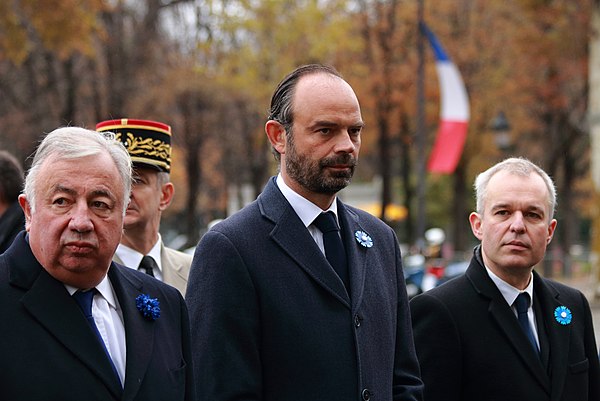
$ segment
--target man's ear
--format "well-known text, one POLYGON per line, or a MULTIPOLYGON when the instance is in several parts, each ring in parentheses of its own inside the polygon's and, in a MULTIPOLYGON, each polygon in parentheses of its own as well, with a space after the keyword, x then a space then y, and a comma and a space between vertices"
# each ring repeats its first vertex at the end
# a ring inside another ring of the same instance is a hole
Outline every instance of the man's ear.
POLYGON ((481 240, 483 235, 482 234, 481 228, 482 222, 481 216, 477 213, 476 212, 472 212, 469 216, 469 220, 473 234, 479 240, 481 240))
POLYGON ((31 222, 31 208, 29 202, 24 194, 20 194, 18 198, 19 205, 20 205, 24 213, 25 217, 25 227, 26 231, 29 231, 29 229, 31 222))
POLYGON ((274 120, 268 120, 265 125, 265 131, 270 142, 274 149, 281 154, 285 154, 285 147, 286 143, 285 138, 286 130, 282 124, 274 120))
POLYGON ((161 197, 159 205, 159 210, 163 211, 169 206, 173 198, 174 194, 174 186, 172 182, 167 182, 162 186, 161 191, 161 197))

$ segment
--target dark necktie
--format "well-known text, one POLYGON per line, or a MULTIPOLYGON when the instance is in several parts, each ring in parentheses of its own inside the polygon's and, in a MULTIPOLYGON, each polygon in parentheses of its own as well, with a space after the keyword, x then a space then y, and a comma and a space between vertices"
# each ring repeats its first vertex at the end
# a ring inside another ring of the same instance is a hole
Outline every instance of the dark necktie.
POLYGON ((143 268, 147 274, 153 277, 155 277, 154 272, 155 269, 158 270, 158 266, 154 259, 151 256, 147 255, 142 258, 142 259, 138 267, 138 269, 143 268))
POLYGON ((517 311, 517 315, 520 326, 523 331, 532 345, 537 355, 539 355, 539 351, 529 321, 527 314, 530 302, 530 298, 528 293, 520 293, 517 297, 513 304, 517 311))
POLYGON ((349 288, 349 281, 346 256, 345 250, 339 233, 340 230, 336 221, 334 213, 330 211, 331 212, 322 213, 315 219, 313 223, 323 234, 323 241, 325 250, 325 254, 327 259, 343 282, 347 289, 349 288))
POLYGON ((97 291, 95 288, 88 291, 82 291, 80 290, 74 293, 72 296, 73 297, 84 314, 88 323, 94 332, 97 338, 101 344, 108 358, 114 373, 119 380, 119 376, 115 366, 114 365, 103 339, 95 323, 92 313, 92 309, 93 297, 97 291))

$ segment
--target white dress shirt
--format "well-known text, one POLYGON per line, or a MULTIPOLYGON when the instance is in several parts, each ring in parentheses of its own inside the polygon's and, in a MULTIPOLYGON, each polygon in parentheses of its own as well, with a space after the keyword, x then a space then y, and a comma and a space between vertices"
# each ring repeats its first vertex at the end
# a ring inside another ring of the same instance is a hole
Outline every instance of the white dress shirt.
POLYGON ((276 178, 276 183, 282 193, 294 210, 310 233, 324 255, 325 251, 323 240, 323 233, 312 223, 322 212, 333 211, 339 226, 339 218, 338 218, 336 197, 329 208, 324 211, 318 206, 311 202, 294 191, 285 183, 280 173, 276 178))
MULTIPOLYGON (((126 356, 126 342, 125 331, 122 313, 119 303, 109 279, 106 275, 103 280, 95 287, 97 292, 94 296, 92 304, 92 314, 95 323, 101 335, 107 350, 119 375, 122 385, 124 385, 125 378, 126 356)), ((70 295, 72 295, 80 289, 64 284, 70 295)))
MULTIPOLYGON (((137 270, 140 263, 144 255, 137 251, 120 243, 117 248, 115 253, 123 263, 124 265, 136 270, 137 270)), ((158 234, 158 240, 147 255, 152 257, 158 266, 158 270, 153 271, 155 278, 163 282, 161 254, 161 245, 162 243, 160 234, 158 234)))
POLYGON ((511 307, 515 315, 518 316, 517 310, 513 305, 518 295, 523 292, 528 293, 531 301, 528 308, 527 314, 530 326, 539 351, 540 348, 535 316, 533 308, 534 293, 533 292, 533 273, 531 275, 528 286, 522 291, 514 287, 503 280, 496 275, 486 266, 487 273, 500 291, 506 301, 511 307))

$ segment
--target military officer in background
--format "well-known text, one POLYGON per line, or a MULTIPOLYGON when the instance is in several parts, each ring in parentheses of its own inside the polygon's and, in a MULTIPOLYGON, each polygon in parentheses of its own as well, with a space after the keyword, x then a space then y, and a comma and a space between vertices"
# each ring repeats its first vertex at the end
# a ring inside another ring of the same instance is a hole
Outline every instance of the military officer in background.
POLYGON ((96 126, 96 130, 100 132, 109 131, 115 133, 117 138, 124 144, 132 160, 134 169, 134 183, 132 188, 131 199, 124 221, 124 232, 113 259, 117 262, 144 272, 176 288, 184 295, 186 287, 192 256, 165 246, 159 232, 160 222, 162 213, 171 203, 174 193, 174 185, 170 180, 171 158, 171 141, 172 133, 169 125, 154 121, 122 118, 100 122, 96 126))

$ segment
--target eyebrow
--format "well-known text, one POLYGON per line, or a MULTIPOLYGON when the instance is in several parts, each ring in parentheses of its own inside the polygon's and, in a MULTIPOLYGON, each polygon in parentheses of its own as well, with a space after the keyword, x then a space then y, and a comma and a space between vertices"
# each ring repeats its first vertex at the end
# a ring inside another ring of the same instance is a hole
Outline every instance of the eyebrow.
MULTIPOLYGON (((64 186, 60 184, 56 184, 52 189, 51 194, 53 195, 57 193, 66 193, 72 196, 77 195, 77 191, 71 188, 64 186)), ((98 189, 91 192, 92 197, 107 197, 111 199, 117 199, 110 191, 103 189, 98 189)))
POLYGON ((111 192, 107 190, 94 190, 93 192, 92 190, 92 195, 97 196, 104 196, 112 198, 114 197, 112 193, 113 192, 111 192))
MULTIPOLYGON (((514 209, 513 205, 512 204, 504 202, 505 203, 499 203, 491 206, 490 210, 493 211, 499 209, 514 209)), ((526 211, 535 211, 544 215, 546 214, 546 211, 544 207, 534 206, 536 205, 531 205, 524 209, 526 211)))
POLYGON ((51 191, 52 196, 53 195, 57 193, 66 193, 70 195, 75 195, 76 193, 76 191, 74 189, 64 186, 60 184, 55 184, 57 185, 54 185, 51 191))
MULTIPOLYGON (((347 124, 340 124, 332 121, 326 120, 318 120, 320 121, 316 121, 310 125, 311 128, 320 127, 318 126, 331 127, 335 127, 344 126, 347 124)), ((366 124, 362 121, 358 121, 352 124, 348 124, 347 126, 354 128, 364 128, 366 124)))

